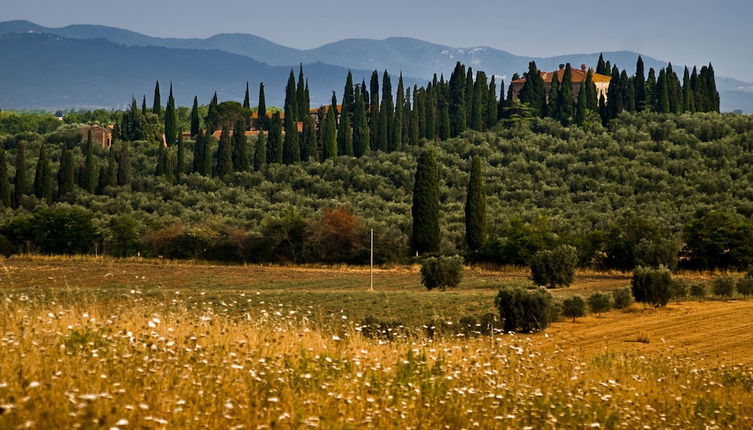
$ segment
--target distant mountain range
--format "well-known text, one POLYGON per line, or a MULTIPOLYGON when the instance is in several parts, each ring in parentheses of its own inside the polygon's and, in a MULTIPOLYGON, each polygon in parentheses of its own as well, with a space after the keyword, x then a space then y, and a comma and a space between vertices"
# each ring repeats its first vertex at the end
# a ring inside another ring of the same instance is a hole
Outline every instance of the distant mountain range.
MULTIPOLYGON (((312 99, 317 104, 327 103, 332 90, 341 91, 347 68, 353 69, 356 82, 368 77, 370 69, 388 70, 392 73, 402 72, 410 84, 426 82, 435 73, 449 74, 457 61, 508 80, 512 74, 525 72, 529 61, 535 60, 541 69, 551 69, 568 62, 578 67, 582 64, 595 66, 599 53, 575 54, 544 58, 519 56, 489 47, 455 48, 409 38, 391 38, 383 40, 347 39, 306 50, 293 49, 250 34, 220 34, 204 39, 157 38, 118 28, 93 25, 75 25, 59 28, 44 27, 27 21, 0 22, 0 60, 16 69, 10 82, 5 82, 6 71, 0 70, 0 106, 19 108, 90 106, 117 106, 133 94, 144 94, 156 79, 174 82, 179 104, 196 94, 204 101, 216 88, 221 98, 240 98, 246 79, 254 84, 252 94, 261 80, 270 90, 266 93, 269 104, 280 104, 284 85, 290 67, 302 63, 311 84, 312 99), (40 35, 55 35, 43 43, 40 35), (32 66, 43 70, 29 70, 32 66)), ((753 84, 717 76, 723 110, 753 112, 753 84)), ((630 71, 634 66, 639 53, 627 51, 603 52, 606 59, 630 71)), ((647 67, 664 68, 668 63, 643 55, 647 67)))

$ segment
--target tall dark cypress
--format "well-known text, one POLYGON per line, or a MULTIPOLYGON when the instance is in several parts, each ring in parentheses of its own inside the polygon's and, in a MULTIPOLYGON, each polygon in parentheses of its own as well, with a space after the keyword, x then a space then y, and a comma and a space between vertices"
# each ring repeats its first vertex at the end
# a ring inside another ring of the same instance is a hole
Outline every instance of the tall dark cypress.
POLYGON ((679 86, 679 82, 670 62, 665 70, 665 84, 667 89, 669 104, 669 113, 675 113, 680 112, 682 109, 680 105, 681 101, 681 95, 679 86))
POLYGON ((179 130, 178 134, 177 147, 177 153, 175 165, 175 179, 176 183, 182 182, 182 178, 186 171, 185 154, 185 143, 182 134, 182 130, 179 130))
POLYGON ((354 88, 352 74, 350 70, 348 70, 346 81, 343 92, 342 105, 342 115, 353 115, 355 110, 355 103, 354 88))
POLYGON ((216 130, 217 124, 215 123, 217 114, 218 104, 218 100, 217 93, 215 92, 208 106, 208 111, 207 116, 205 119, 205 126, 208 134, 213 134, 216 130))
POLYGON ((153 102, 152 113, 157 114, 155 115, 161 116, 162 112, 161 100, 159 82, 158 80, 155 85, 153 102))
POLYGON ((63 143, 62 146, 60 163, 58 173, 58 191, 59 197, 74 192, 75 178, 75 170, 72 151, 69 148, 67 143, 63 143))
POLYGON ((146 115, 148 113, 146 101, 145 95, 143 95, 142 98, 142 102, 141 111, 142 115, 146 115))
POLYGON ((707 98, 709 101, 709 103, 707 111, 714 112, 720 112, 720 98, 719 93, 716 86, 715 74, 713 66, 710 62, 707 68, 705 81, 707 86, 706 90, 707 98))
POLYGON ((634 83, 634 79, 630 78, 625 70, 623 70, 620 76, 620 92, 623 102, 623 106, 626 111, 630 112, 635 111, 635 102, 634 83))
POLYGON ((250 109, 250 98, 249 85, 247 80, 246 84, 244 97, 243 104, 243 108, 248 109, 250 109))
POLYGON ((337 157, 337 126, 335 118, 335 114, 333 110, 329 109, 326 114, 324 122, 323 132, 322 153, 322 159, 324 160, 337 157))
POLYGON ((269 123, 270 130, 269 131, 267 147, 268 147, 267 163, 283 163, 283 154, 282 121, 279 112, 275 112, 269 123))
POLYGON ((168 160, 167 162, 168 155, 168 151, 166 145, 159 145, 156 168, 155 169, 155 176, 160 177, 165 177, 167 172, 167 168, 168 160))
POLYGON ((85 146, 85 160, 82 178, 81 187, 89 193, 95 193, 97 184, 98 177, 95 157, 94 154, 94 145, 92 139, 92 133, 90 128, 85 146))
POLYGON ((600 53, 596 69, 596 73, 598 74, 607 75, 611 74, 611 70, 607 69, 606 64, 603 57, 603 53, 600 53))
POLYGON ((355 113, 353 121, 353 148, 354 156, 359 157, 363 156, 370 149, 370 132, 367 117, 365 96, 361 86, 356 88, 355 97, 356 101, 355 106, 355 113))
POLYGON ((448 104, 450 124, 450 134, 452 137, 457 136, 465 130, 467 125, 466 118, 465 89, 466 81, 464 66, 458 61, 450 78, 449 87, 449 104, 448 104))
POLYGON ((422 103, 420 103, 418 94, 418 90, 416 85, 414 85, 413 92, 413 108, 411 109, 411 113, 410 124, 408 134, 408 144, 411 146, 418 146, 421 136, 420 129, 420 115, 421 111, 420 107, 422 103))
POLYGON ((129 151, 127 142, 122 142, 117 162, 118 166, 117 178, 117 182, 119 186, 130 186, 131 182, 131 164, 129 151))
POLYGON ((424 150, 418 157, 413 191, 412 214, 413 227, 411 244, 415 253, 438 252, 440 243, 439 202, 439 181, 438 168, 434 153, 430 150, 424 150))
POLYGON ((33 185, 34 193, 37 198, 45 200, 49 204, 51 204, 53 199, 53 181, 50 161, 48 157, 46 144, 41 144, 40 149, 39 156, 37 161, 34 181, 33 185))
POLYGON ((267 140, 266 133, 260 132, 257 137, 255 144, 254 159, 254 170, 259 171, 263 169, 267 164, 267 140))
POLYGON ((593 70, 589 68, 584 85, 585 86, 586 108, 595 112, 598 112, 598 92, 593 80, 593 70))
MULTIPOLYGON (((352 130, 353 126, 352 121, 355 105, 355 101, 352 75, 349 69, 343 92, 340 120, 338 126, 337 138, 338 144, 338 154, 345 155, 353 155, 352 135, 352 130)), ((336 101, 333 101, 333 106, 336 106, 336 101)))
POLYGON ((107 165, 103 177, 104 179, 101 185, 103 190, 108 187, 112 187, 117 186, 118 182, 117 180, 118 168, 116 153, 115 147, 112 144, 108 150, 108 156, 107 165))
POLYGON ((518 97, 521 103, 526 103, 536 111, 540 116, 546 112, 545 86, 544 81, 540 74, 535 62, 530 62, 528 71, 525 76, 526 80, 519 93, 518 97))
POLYGON ((256 128, 259 130, 269 130, 268 122, 267 117, 265 97, 264 86, 263 81, 260 85, 259 94, 259 98, 257 112, 257 121, 256 128))
POLYGON ((580 126, 584 125, 586 117, 587 111, 589 110, 587 96, 587 85, 583 84, 579 88, 575 119, 576 124, 580 126))
POLYGON ((0 145, 0 207, 6 207, 6 208, 11 206, 11 198, 10 185, 8 176, 7 161, 6 163, 5 151, 1 143, 0 145))
POLYGON ((382 99, 378 118, 376 140, 376 148, 387 153, 391 148, 390 141, 392 137, 391 128, 394 111, 394 107, 392 93, 390 77, 385 69, 382 80, 382 99))
POLYGON ((430 140, 436 140, 438 133, 437 126, 438 116, 437 103, 437 95, 440 88, 433 84, 427 86, 426 91, 422 92, 423 98, 423 102, 421 107, 421 111, 424 119, 423 123, 424 137, 430 140))
POLYGON ((471 251, 479 251, 483 246, 485 241, 486 231, 486 199, 483 179, 481 169, 481 163, 479 157, 473 157, 466 198, 465 211, 466 243, 471 251))
POLYGON ((473 71, 471 67, 468 67, 466 71, 465 84, 465 96, 466 118, 466 127, 470 128, 472 123, 471 116, 473 112, 473 102, 474 86, 473 71))
POLYGON ((607 93, 607 115, 609 119, 616 118, 624 109, 623 99, 620 86, 621 82, 619 69, 615 65, 612 70, 611 77, 607 93))
POLYGON ((300 161, 300 146, 298 137, 298 117, 299 111, 297 105, 297 95, 296 90, 295 77, 292 69, 291 69, 286 89, 284 120, 285 130, 284 142, 283 163, 290 164, 300 161))
POLYGON ((404 83, 402 73, 400 73, 396 95, 395 104, 395 112, 391 126, 392 132, 392 136, 390 140, 390 144, 389 151, 392 152, 402 150, 405 142, 403 140, 403 131, 405 118, 404 117, 405 112, 404 83))
POLYGON ((192 168, 192 172, 197 174, 203 175, 202 168, 202 164, 203 152, 205 148, 204 141, 204 133, 200 129, 195 138, 195 142, 193 154, 192 168))
POLYGON ((306 93, 306 87, 307 83, 305 80, 302 64, 300 62, 296 91, 296 106, 298 110, 296 114, 298 121, 303 121, 305 116, 309 116, 309 111, 307 98, 306 93))
POLYGON ((232 142, 230 133, 227 127, 223 127, 220 139, 217 153, 216 176, 220 178, 224 178, 233 173, 232 150, 232 142))
POLYGON ((553 118, 559 118, 559 111, 560 111, 558 103, 560 102, 560 89, 558 73, 553 71, 552 75, 552 79, 548 96, 548 102, 546 106, 546 116, 553 118))
POLYGON ((165 112, 164 123, 165 139, 168 146, 174 145, 177 139, 177 117, 174 96, 173 98, 172 84, 170 84, 169 96, 165 112))
POLYGON ((215 139, 212 135, 202 133, 203 148, 201 153, 200 166, 200 174, 208 177, 212 175, 213 144, 215 139))
POLYGON ((194 137, 198 134, 200 126, 200 119, 198 109, 198 99, 195 95, 191 112, 190 117, 191 136, 194 137))
POLYGON ((488 89, 485 72, 477 71, 475 80, 472 89, 472 96, 470 108, 470 120, 469 127, 474 130, 483 131, 485 128, 485 102, 488 91, 488 89))
POLYGON ((317 144, 316 131, 310 115, 305 115, 303 122, 303 129, 301 147, 301 159, 304 161, 318 161, 319 159, 317 144))
POLYGON ((656 102, 655 111, 661 113, 670 113, 669 91, 666 74, 666 69, 661 69, 658 76, 656 86, 656 102))
POLYGON ((683 103, 685 111, 690 112, 695 112, 695 97, 691 86, 691 82, 689 70, 688 70, 687 65, 684 69, 682 91, 683 89, 683 103))
POLYGON ((573 92, 572 69, 570 63, 567 63, 564 70, 562 82, 558 94, 558 108, 557 117, 564 125, 571 120, 570 119, 573 115, 573 109, 574 105, 573 96, 573 92))
POLYGON ((26 162, 25 151, 25 145, 23 141, 19 141, 16 150, 16 161, 15 166, 16 170, 15 181, 15 207, 18 207, 22 199, 28 192, 28 179, 26 162))
POLYGON ((233 170, 237 172, 246 172, 250 170, 250 165, 248 157, 247 140, 245 133, 245 128, 242 122, 237 121, 233 130, 232 143, 232 158, 233 170))
POLYGON ((656 101, 656 74, 654 69, 650 68, 647 76, 646 83, 646 97, 645 110, 651 110, 655 111, 656 101))
POLYGON ((372 73, 370 81, 370 91, 369 110, 369 125, 371 134, 370 139, 371 145, 371 149, 375 150, 379 149, 376 140, 377 130, 378 126, 379 110, 380 103, 379 98, 379 77, 378 73, 375 69, 372 73))
POLYGON ((636 67, 636 71, 634 83, 635 103, 635 107, 636 111, 641 111, 645 110, 646 104, 646 88, 644 67, 644 63, 641 56, 639 56, 637 62, 636 67))
POLYGON ((497 114, 497 95, 495 77, 496 76, 492 75, 488 90, 486 102, 485 125, 485 129, 490 129, 496 125, 498 119, 497 114))

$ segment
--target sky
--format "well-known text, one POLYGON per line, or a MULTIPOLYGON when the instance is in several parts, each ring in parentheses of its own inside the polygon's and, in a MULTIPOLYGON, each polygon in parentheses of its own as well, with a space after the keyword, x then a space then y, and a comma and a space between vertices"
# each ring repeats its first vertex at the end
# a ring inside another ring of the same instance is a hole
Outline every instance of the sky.
POLYGON ((24 19, 46 26, 58 27, 73 24, 97 24, 119 27, 158 37, 205 37, 226 32, 255 34, 287 46, 304 49, 347 38, 412 37, 455 47, 488 46, 527 56, 545 56, 618 50, 630 50, 678 64, 698 64, 713 63, 717 74, 753 82, 753 54, 750 46, 753 41, 753 0, 599 0, 536 1, 480 0, 469 2, 454 0, 284 0, 280 1, 232 0, 1 0, 0 20, 24 19))

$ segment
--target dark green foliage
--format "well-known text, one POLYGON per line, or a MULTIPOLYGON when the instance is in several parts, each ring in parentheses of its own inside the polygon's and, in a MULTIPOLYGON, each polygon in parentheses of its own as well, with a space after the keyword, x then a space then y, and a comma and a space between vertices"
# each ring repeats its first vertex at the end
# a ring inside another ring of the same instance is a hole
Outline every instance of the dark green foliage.
MULTIPOLYGON (((588 297, 588 306, 591 313, 595 313, 600 316, 602 313, 607 312, 611 310, 613 306, 612 298, 610 294, 605 293, 601 292, 597 292, 588 297)), ((564 312, 564 305, 563 310, 564 312)))
POLYGON ((447 109, 448 111, 450 130, 450 136, 457 136, 465 130, 467 123, 466 112, 467 108, 465 99, 466 85, 465 67, 458 61, 450 78, 449 85, 449 97, 447 109))
POLYGON ((260 82, 259 98, 257 110, 258 116, 257 123, 255 127, 260 130, 269 130, 269 126, 267 118, 266 105, 265 99, 264 84, 260 82))
POLYGON ((242 122, 237 122, 233 131, 232 142, 232 160, 233 170, 236 172, 246 172, 250 170, 250 163, 248 157, 248 147, 247 149, 248 142, 245 133, 245 129, 242 122))
POLYGON ((243 108, 248 109, 250 109, 250 97, 248 81, 247 80, 246 84, 243 103, 243 108))
POLYGON ((165 138, 166 143, 169 147, 176 143, 178 130, 176 111, 172 88, 172 83, 170 87, 168 100, 165 112, 164 122, 165 138))
POLYGON ((616 309, 624 309, 628 307, 632 304, 634 300, 631 288, 620 288, 622 289, 613 290, 612 295, 613 307, 616 309))
POLYGON ((129 150, 129 144, 124 142, 121 145, 119 156, 117 162, 118 165, 117 182, 119 186, 130 186, 131 182, 131 162, 129 150))
POLYGON ((559 105, 560 99, 559 95, 561 94, 558 73, 554 72, 552 78, 546 108, 546 115, 552 118, 557 119, 559 118, 559 105))
POLYGON ((689 285, 687 281, 681 279, 673 278, 670 286, 671 292, 671 298, 677 301, 684 299, 688 296, 689 290, 689 285))
POLYGON ((118 185, 117 179, 118 171, 118 166, 117 161, 116 152, 113 146, 108 149, 108 157, 106 166, 103 170, 100 176, 101 180, 98 187, 103 191, 106 187, 113 187, 118 185))
POLYGON ((715 278, 712 282, 712 291, 714 295, 725 298, 728 298, 733 296, 735 292, 735 279, 729 276, 723 276, 715 278))
POLYGON ((85 157, 80 186, 86 191, 91 194, 95 193, 98 179, 98 176, 96 162, 96 157, 94 153, 94 145, 92 139, 92 134, 91 129, 89 129, 86 143, 84 149, 84 157, 85 157))
POLYGON ((195 95, 192 108, 190 115, 190 128, 191 136, 194 137, 198 135, 200 127, 200 118, 198 110, 198 99, 195 95))
POLYGON ((680 245, 668 225, 653 218, 645 217, 633 214, 629 214, 612 224, 604 240, 604 249, 605 253, 600 264, 604 267, 615 268, 626 271, 630 270, 640 265, 654 267, 661 265, 674 269, 677 265, 680 245))
POLYGON ((596 87, 593 81, 593 70, 589 69, 587 73, 585 84, 586 98, 586 103, 585 107, 589 110, 594 112, 598 112, 599 108, 598 92, 596 87))
POLYGON ((562 82, 557 95, 558 100, 557 105, 558 110, 556 117, 558 119, 564 124, 568 124, 570 122, 573 115, 573 110, 574 106, 573 95, 572 69, 569 63, 565 67, 562 82))
POLYGON ((753 224, 736 214, 717 210, 699 214, 685 227, 686 254, 692 267, 704 269, 746 268, 753 265, 753 249, 753 224))
POLYGON ((429 290, 438 288, 443 291, 448 287, 457 287, 462 279, 463 271, 463 257, 457 256, 447 256, 431 257, 424 260, 421 267, 421 274, 422 284, 429 290))
POLYGON ((22 199, 28 192, 29 185, 25 153, 25 145, 23 141, 20 141, 16 149, 16 159, 15 166, 16 170, 14 187, 15 205, 17 208, 22 199))
POLYGON ((303 67, 302 69, 302 62, 299 66, 299 71, 297 84, 296 91, 296 105, 298 109, 297 116, 298 121, 303 121, 306 116, 309 116, 310 104, 308 92, 308 84, 304 76, 303 67))
POLYGON ((323 131, 322 159, 324 160, 338 157, 337 156, 337 135, 336 114, 331 108, 326 114, 323 131))
POLYGON ((481 163, 479 157, 473 157, 470 175, 467 190, 465 208, 466 242, 470 250, 477 251, 481 249, 485 243, 486 229, 486 198, 483 177, 481 170, 481 163))
POLYGON ((2 233, 18 248, 28 242, 32 242, 36 251, 45 254, 80 254, 90 252, 100 235, 94 223, 94 214, 90 211, 79 206, 58 205, 37 209, 32 216, 21 216, 13 219, 3 227, 2 233))
POLYGON ((272 117, 272 118, 268 125, 269 130, 267 148, 268 152, 267 157, 267 163, 282 163, 283 161, 284 149, 282 133, 282 121, 278 111, 272 117))
POLYGON ((161 116, 162 112, 161 100, 159 82, 157 81, 155 85, 153 102, 152 113, 158 116, 161 116))
POLYGON ((705 298, 707 294, 707 288, 705 284, 703 283, 695 283, 690 286, 690 295, 695 298, 699 300, 705 298))
POLYGON ((5 154, 5 150, 0 143, 0 207, 11 207, 11 193, 6 159, 5 154))
POLYGON ((367 153, 370 147, 370 131, 368 123, 366 108, 366 102, 363 91, 362 92, 360 86, 356 88, 355 97, 355 101, 353 123, 353 156, 360 157, 367 153))
POLYGON ((666 305, 671 297, 671 288, 672 278, 670 270, 662 265, 657 268, 652 268, 639 266, 634 269, 631 281, 632 292, 636 302, 650 304, 656 307, 661 307, 666 305))
POLYGON ((598 60, 596 69, 596 73, 600 74, 607 75, 611 72, 608 68, 607 70, 606 64, 603 57, 603 53, 600 53, 599 59, 598 60))
POLYGON ((51 205, 53 198, 53 177, 49 159, 47 153, 47 145, 41 145, 35 173, 35 177, 33 185, 35 196, 51 205))
POLYGON ((526 81, 521 90, 518 97, 521 102, 529 105, 539 115, 543 115, 546 111, 545 85, 543 79, 540 74, 535 62, 530 62, 528 71, 525 75, 526 81))
MULTIPOLYGON (((485 129, 490 129, 496 125, 498 118, 498 114, 497 97, 495 77, 493 74, 492 78, 489 84, 488 90, 485 102, 486 106, 485 107, 485 129)), ((504 87, 504 81, 502 81, 502 87, 504 87)))
POLYGON ((637 111, 643 111, 646 107, 647 103, 646 90, 646 83, 644 67, 644 63, 640 55, 637 60, 636 67, 636 71, 634 85, 635 107, 637 111))
POLYGON ((301 147, 301 157, 302 161, 312 161, 320 159, 319 150, 317 144, 316 133, 316 129, 310 116, 311 115, 306 115, 303 120, 303 127, 301 147))
MULTIPOLYGON (((175 172, 174 174, 176 183, 180 183, 182 179, 183 174, 186 173, 185 150, 185 143, 183 139, 182 133, 179 129, 177 145, 177 152, 175 166, 175 172)), ((110 152, 112 153, 112 148, 110 152)))
POLYGON ((267 137, 265 133, 261 132, 258 136, 255 143, 254 160, 254 170, 259 171, 265 167, 267 163, 267 137))
POLYGON ((735 287, 738 293, 743 296, 749 296, 753 295, 753 277, 750 272, 743 277, 738 279, 735 287))
POLYGON ((390 76, 385 69, 382 80, 382 99, 376 126, 376 139, 375 141, 376 149, 385 152, 389 152, 391 147, 395 147, 391 142, 393 136, 392 132, 394 108, 390 76))
POLYGON ((233 165, 232 156, 233 150, 232 145, 232 141, 229 130, 223 127, 219 143, 217 154, 217 162, 215 171, 215 175, 220 178, 224 178, 233 173, 233 165))
POLYGON ((620 73, 618 67, 614 66, 611 73, 611 78, 607 93, 607 116, 610 120, 616 118, 624 109, 624 99, 621 86, 622 82, 620 78, 620 73))
POLYGON ((571 295, 562 300, 561 307, 561 316, 568 318, 572 318, 573 324, 576 320, 576 318, 583 317, 586 315, 587 311, 586 307, 586 303, 582 296, 578 295, 571 295))
POLYGON ((580 126, 584 125, 588 109, 587 89, 587 85, 581 85, 579 89, 575 120, 576 124, 580 126))
POLYGON ((413 219, 412 240, 412 249, 418 253, 435 252, 439 250, 440 235, 439 212, 439 183, 438 168, 434 152, 430 150, 424 150, 418 157, 413 190, 413 202, 411 211, 413 219))
POLYGON ((284 119, 285 131, 283 148, 283 162, 286 164, 292 164, 300 161, 300 148, 298 130, 298 118, 299 112, 297 102, 297 97, 295 79, 292 68, 291 69, 286 89, 285 108, 285 121, 284 119))
POLYGON ((13 253, 14 251, 13 246, 7 238, 1 234, 0 235, 0 255, 4 256, 5 258, 9 258, 13 253))
POLYGON ((544 330, 559 317, 559 309, 552 295, 545 288, 531 289, 526 289, 518 287, 504 286, 499 291, 495 299, 495 304, 499 311, 503 324, 504 332, 519 332, 530 333, 544 330))
POLYGON ((158 151, 157 162, 155 172, 156 177, 162 177, 166 176, 167 172, 168 156, 168 150, 164 145, 160 145, 158 151))
POLYGON ((536 253, 531 260, 530 265, 532 280, 537 285, 552 288, 560 286, 570 286, 573 282, 575 271, 578 261, 578 256, 577 249, 569 245, 561 245, 550 250, 541 250, 536 253))
POLYGON ((135 255, 138 249, 139 241, 139 222, 131 214, 122 214, 112 218, 109 226, 110 236, 108 239, 109 252, 116 257, 126 257, 135 255))

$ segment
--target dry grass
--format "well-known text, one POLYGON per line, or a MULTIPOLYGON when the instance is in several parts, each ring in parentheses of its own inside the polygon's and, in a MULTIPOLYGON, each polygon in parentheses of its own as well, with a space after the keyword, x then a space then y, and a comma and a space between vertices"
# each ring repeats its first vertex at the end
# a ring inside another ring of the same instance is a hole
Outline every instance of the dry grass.
MULTIPOLYGON (((443 339, 405 338, 388 343, 362 337, 347 302, 325 330, 316 311, 270 300, 271 293, 307 294, 326 297, 328 283, 343 295, 351 294, 369 272, 358 269, 199 266, 137 262, 109 262, 10 260, 0 267, 0 428, 417 428, 660 428, 753 428, 753 348, 750 343, 753 301, 675 303, 662 310, 640 308, 555 324, 545 334, 443 339)), ((408 287, 417 296, 442 297, 448 294, 426 292, 417 287, 414 268, 392 268, 380 274, 385 294, 399 294, 408 287)), ((484 284, 492 272, 471 271, 457 297, 491 297, 484 284)), ((625 276, 593 273, 572 288, 579 291, 622 286, 625 276)), ((526 276, 513 271, 502 276, 515 280, 526 276)))

